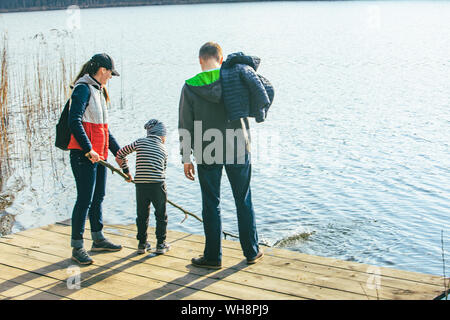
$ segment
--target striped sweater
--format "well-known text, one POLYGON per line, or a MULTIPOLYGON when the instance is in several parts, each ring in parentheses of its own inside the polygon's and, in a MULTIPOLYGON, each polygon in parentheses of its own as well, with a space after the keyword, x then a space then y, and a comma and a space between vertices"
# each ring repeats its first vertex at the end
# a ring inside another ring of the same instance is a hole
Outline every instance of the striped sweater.
MULTIPOLYGON (((124 160, 127 155, 135 151, 137 152, 136 165, 136 172, 134 180, 137 183, 153 183, 165 181, 165 173, 167 166, 167 151, 159 136, 150 135, 145 138, 141 138, 130 144, 120 149, 117 153, 117 158, 124 160)), ((128 166, 126 161, 123 161, 122 170, 126 173, 129 171, 128 166)))

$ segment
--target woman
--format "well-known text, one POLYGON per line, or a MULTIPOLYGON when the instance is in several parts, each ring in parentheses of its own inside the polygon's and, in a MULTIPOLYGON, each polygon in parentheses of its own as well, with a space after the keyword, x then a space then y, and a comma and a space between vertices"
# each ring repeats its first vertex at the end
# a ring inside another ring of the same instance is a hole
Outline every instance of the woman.
POLYGON ((77 198, 72 215, 72 234, 71 238, 72 254, 72 259, 80 264, 87 265, 94 262, 84 248, 83 243, 83 236, 87 214, 89 218, 93 243, 91 251, 119 251, 123 247, 112 243, 105 238, 102 231, 103 227, 102 218, 102 203, 105 195, 106 183, 106 168, 98 163, 99 160, 106 160, 108 156, 108 148, 115 156, 120 147, 109 131, 107 105, 109 98, 105 85, 114 76, 120 76, 115 69, 113 60, 106 54, 96 54, 85 64, 74 82, 69 115, 69 125, 72 133, 68 148, 70 152, 70 161, 77 188, 77 198))

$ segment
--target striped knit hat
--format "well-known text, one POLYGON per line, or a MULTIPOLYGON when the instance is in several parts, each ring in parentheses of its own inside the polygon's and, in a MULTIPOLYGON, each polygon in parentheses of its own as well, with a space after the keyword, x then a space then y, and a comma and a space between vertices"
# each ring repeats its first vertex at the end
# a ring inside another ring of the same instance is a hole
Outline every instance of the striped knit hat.
POLYGON ((147 135, 166 136, 166 129, 164 124, 156 119, 151 119, 145 124, 144 129, 148 130, 147 131, 147 135))

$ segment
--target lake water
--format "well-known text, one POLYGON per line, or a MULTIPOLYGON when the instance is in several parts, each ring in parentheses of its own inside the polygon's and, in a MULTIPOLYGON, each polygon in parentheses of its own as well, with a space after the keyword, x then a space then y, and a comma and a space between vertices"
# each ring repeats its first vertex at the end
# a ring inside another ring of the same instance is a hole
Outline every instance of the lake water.
MULTIPOLYGON (((441 230, 447 251, 450 246, 450 71, 450 2, 359 2, 287 2, 137 7, 82 10, 74 26, 74 13, 63 11, 0 14, 0 27, 8 32, 9 44, 15 63, 28 63, 24 49, 40 31, 51 42, 56 31, 74 27, 66 41, 66 49, 79 66, 96 52, 107 52, 114 58, 122 77, 112 79, 109 86, 113 104, 110 113, 110 128, 122 146, 146 134, 142 127, 149 118, 157 118, 165 122, 169 132, 168 146, 170 153, 167 180, 169 199, 197 214, 202 214, 199 183, 185 179, 178 152, 177 131, 179 93, 185 80, 199 72, 198 49, 204 42, 212 40, 221 44, 225 55, 239 50, 262 59, 259 72, 272 82, 276 90, 274 103, 265 122, 260 125, 251 120, 254 156, 252 190, 260 238, 271 244, 285 237, 304 232, 313 232, 309 239, 290 243, 288 249, 316 255, 441 275, 442 271, 441 230)), ((70 166, 66 166, 62 184, 54 188, 39 181, 8 210, 17 216, 16 231, 69 218, 75 199, 75 190, 70 166)), ((116 176, 109 175, 107 195, 104 207, 104 222, 127 224, 135 222, 135 189, 116 176)), ((230 188, 224 174, 222 193, 223 229, 237 234, 236 214, 230 188)), ((178 210, 169 206, 169 229, 202 234, 202 225, 192 218, 180 224, 183 217, 178 210)))

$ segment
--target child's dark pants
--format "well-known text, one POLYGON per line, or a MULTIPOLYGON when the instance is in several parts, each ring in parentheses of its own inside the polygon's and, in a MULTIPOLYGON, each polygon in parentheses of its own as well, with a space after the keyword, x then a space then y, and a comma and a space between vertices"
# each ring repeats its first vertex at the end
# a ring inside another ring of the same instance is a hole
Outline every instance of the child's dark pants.
POLYGON ((136 183, 137 216, 136 222, 138 231, 137 238, 141 244, 147 242, 147 231, 149 220, 150 205, 152 203, 155 211, 156 225, 156 232, 157 243, 163 243, 166 238, 166 233, 168 218, 166 212, 166 208, 167 194, 165 182, 159 182, 155 183, 136 183))

